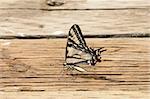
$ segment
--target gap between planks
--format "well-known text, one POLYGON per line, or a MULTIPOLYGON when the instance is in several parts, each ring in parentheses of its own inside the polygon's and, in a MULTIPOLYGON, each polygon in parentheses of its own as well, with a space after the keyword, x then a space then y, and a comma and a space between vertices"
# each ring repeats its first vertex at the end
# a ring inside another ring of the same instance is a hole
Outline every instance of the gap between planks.
MULTIPOLYGON (((107 34, 98 34, 100 35, 92 34, 84 35, 85 38, 149 38, 150 37, 150 33, 129 33, 123 34, 119 33, 115 34, 109 34, 105 33, 107 34)), ((10 35, 11 36, 7 35, 6 36, 4 35, 0 35, 0 39, 52 39, 56 38, 54 39, 59 38, 57 39, 62 38, 67 38, 67 35, 63 34, 58 35, 54 35, 50 34, 52 35, 26 35, 20 36, 22 35, 15 35, 17 36, 13 35, 12 36, 10 35)))

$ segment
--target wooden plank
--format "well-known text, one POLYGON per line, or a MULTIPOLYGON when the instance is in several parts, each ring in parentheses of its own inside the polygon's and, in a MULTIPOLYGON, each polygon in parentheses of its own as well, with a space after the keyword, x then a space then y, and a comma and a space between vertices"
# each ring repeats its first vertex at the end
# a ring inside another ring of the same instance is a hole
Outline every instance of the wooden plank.
POLYGON ((57 91, 53 92, 12 92, 2 93, 2 99, 27 99, 25 98, 30 99, 42 99, 40 98, 45 99, 61 99, 62 97, 66 99, 86 99, 84 98, 89 99, 98 99, 102 98, 107 99, 120 99, 124 98, 129 99, 146 99, 150 97, 150 95, 148 93, 132 91, 83 91, 85 92, 77 91, 57 91))
POLYGON ((148 0, 112 0, 114 1, 110 0, 100 0, 102 1, 96 0, 54 0, 52 1, 59 2, 63 2, 64 4, 65 5, 57 6, 48 6, 46 3, 47 0, 22 0, 24 1, 18 0, 1 0, 0 3, 0 9, 6 8, 11 9, 16 8, 35 9, 113 9, 128 8, 126 9, 131 8, 131 9, 134 8, 149 8, 150 4, 150 1, 148 0))
POLYGON ((150 79, 150 58, 149 60, 150 53, 150 49, 149 45, 150 39, 148 38, 136 38, 130 39, 126 38, 110 39, 86 39, 89 46, 96 48, 100 47, 104 47, 108 50, 102 54, 102 62, 95 65, 95 67, 86 66, 86 65, 82 66, 89 72, 83 73, 79 73, 73 72, 72 76, 65 73, 62 74, 64 58, 65 51, 66 39, 56 39, 24 40, 16 40, 18 39, 10 40, 0 40, 0 72, 1 72, 0 79, 0 91, 31 91, 110 91, 108 90, 115 91, 141 91, 145 92, 149 91, 150 83, 149 85, 150 79))
POLYGON ((63 34, 67 35, 70 27, 74 24, 78 24, 80 25, 83 32, 83 34, 89 35, 90 34, 94 34, 98 35, 103 34, 122 34, 127 33, 131 34, 142 33, 149 33, 150 29, 150 17, 149 10, 140 9, 128 10, 100 10, 92 11, 94 10, 82 11, 51 11, 31 10, 19 10, 15 9, 17 10, 1 10, 0 13, 0 36, 4 36, 16 35, 14 36, 22 35, 20 36, 29 35, 65 35, 63 34), (83 17, 78 17, 81 16, 83 17))

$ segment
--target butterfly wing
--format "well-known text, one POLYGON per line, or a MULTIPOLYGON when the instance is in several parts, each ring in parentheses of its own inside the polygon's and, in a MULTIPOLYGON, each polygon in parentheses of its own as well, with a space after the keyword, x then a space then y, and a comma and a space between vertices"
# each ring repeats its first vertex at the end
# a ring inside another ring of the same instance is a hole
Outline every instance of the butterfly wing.
POLYGON ((76 46, 77 44, 77 47, 84 49, 88 49, 88 47, 82 34, 81 30, 79 26, 75 24, 76 25, 73 25, 69 31, 68 40, 68 42, 71 42, 75 44, 76 46))
POLYGON ((83 36, 79 26, 75 24, 76 25, 73 25, 69 31, 69 35, 68 36, 66 50, 65 59, 66 63, 64 63, 64 67, 65 66, 70 69, 74 69, 79 71, 81 72, 85 71, 85 70, 77 65, 77 64, 81 63, 85 63, 91 65, 93 65, 93 67, 96 63, 102 61, 100 60, 101 56, 101 52, 105 51, 107 50, 101 50, 102 48, 95 50, 93 48, 89 48, 86 43, 83 36))
POLYGON ((79 26, 75 24, 76 25, 73 25, 69 31, 69 33, 67 42, 66 51, 65 59, 66 63, 70 65, 82 63, 87 63, 87 60, 90 60, 92 56, 91 57, 90 51, 87 45, 86 44, 85 40, 82 34, 81 30, 79 26))

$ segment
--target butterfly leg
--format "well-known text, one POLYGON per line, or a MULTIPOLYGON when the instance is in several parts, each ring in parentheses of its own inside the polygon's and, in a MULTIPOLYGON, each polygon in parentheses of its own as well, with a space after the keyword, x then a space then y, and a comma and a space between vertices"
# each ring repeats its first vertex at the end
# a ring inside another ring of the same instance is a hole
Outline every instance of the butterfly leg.
POLYGON ((75 69, 74 70, 73 65, 66 65, 63 67, 67 67, 64 69, 64 73, 62 74, 65 74, 72 77, 70 78, 73 80, 77 79, 75 78, 77 77, 73 76, 73 73, 75 69))
POLYGON ((104 49, 104 47, 102 47, 98 49, 99 51, 99 53, 101 53, 108 50, 104 49))
POLYGON ((70 65, 68 66, 69 72, 68 76, 69 75, 73 76, 72 77, 73 82, 76 78, 77 80, 76 72, 74 72, 79 70, 76 70, 76 67, 79 67, 75 65, 70 65))
POLYGON ((65 74, 68 75, 68 71, 70 71, 70 67, 67 65, 65 64, 67 63, 62 64, 64 65, 62 71, 61 69, 60 74, 61 76, 59 78, 60 81, 60 78, 64 78, 65 74))
POLYGON ((64 73, 68 75, 68 71, 71 71, 73 69, 71 65, 67 65, 66 63, 62 64, 65 66, 63 66, 63 70, 60 72, 64 74, 64 73))

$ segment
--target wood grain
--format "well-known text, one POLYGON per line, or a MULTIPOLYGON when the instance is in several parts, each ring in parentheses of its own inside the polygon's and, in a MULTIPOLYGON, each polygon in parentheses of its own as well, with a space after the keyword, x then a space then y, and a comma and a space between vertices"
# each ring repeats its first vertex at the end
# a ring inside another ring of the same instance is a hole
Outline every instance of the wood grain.
POLYGON ((100 47, 104 47, 108 50, 102 54, 102 62, 97 64, 95 67, 86 66, 86 65, 82 66, 89 72, 83 73, 77 73, 75 72, 71 75, 65 73, 61 74, 61 72, 63 69, 64 56, 66 39, 57 39, 25 40, 1 40, 0 43, 2 46, 0 47, 1 51, 0 70, 1 74, 0 85, 0 90, 3 91, 61 91, 104 91, 143 91, 145 92, 149 90, 150 74, 149 68, 150 64, 150 60, 149 58, 150 54, 149 52, 150 48, 149 45, 150 39, 140 38, 130 39, 124 38, 118 39, 86 39, 89 46, 96 48, 100 47))
POLYGON ((149 91, 150 85, 150 37, 150 0, 54 0, 57 1, 64 1, 64 4, 60 6, 48 6, 45 2, 45 0, 0 0, 0 99, 40 99, 38 98, 47 99, 54 99, 58 98, 73 99, 122 99, 149 99, 150 97, 149 91), (100 47, 104 47, 108 50, 102 54, 102 62, 93 67, 82 65, 88 72, 83 73, 71 72, 62 72, 64 59, 66 40, 65 38, 68 33, 69 28, 74 24, 80 24, 83 34, 87 37, 95 37, 86 39, 89 46, 96 48, 100 47), (57 40, 53 38, 57 36, 57 40))
POLYGON ((94 11, 88 10, 90 11, 54 11, 24 10, 1 10, 0 17, 0 35, 48 35, 50 34, 55 35, 68 34, 68 31, 72 24, 78 24, 80 25, 83 32, 83 34, 97 34, 95 35, 104 34, 119 34, 130 33, 128 34, 137 33, 149 33, 150 29, 150 13, 149 15, 150 10, 147 10, 139 9, 137 10, 111 10, 106 11, 102 10, 94 11))
MULTIPOLYGON (((24 1, 18 0, 1 0, 0 3, 0 36, 21 35, 50 35, 48 34, 55 35, 66 34, 68 33, 68 29, 74 24, 79 24, 83 30, 84 34, 97 34, 95 35, 104 34, 122 34, 127 33, 131 34, 135 33, 149 33, 150 31, 150 12, 149 8, 150 2, 147 0, 114 0, 113 2, 109 2, 109 0, 104 0, 99 3, 94 4, 95 10, 92 10, 89 5, 87 5, 87 2, 92 2, 89 0, 76 0, 64 1, 68 4, 62 5, 67 8, 63 8, 61 5, 57 10, 57 7, 47 7, 45 3, 45 0, 22 0, 24 1), (103 7, 103 5, 105 9, 99 9, 99 7, 103 7), (130 9, 130 7, 135 7, 135 9, 130 9), (118 6, 119 6, 124 9, 119 9, 118 6), (109 9, 109 7, 113 8, 115 9, 109 9), (127 5, 125 8, 123 6, 127 5), (95 5, 98 4, 98 6, 95 5), (109 10, 107 10, 108 7, 109 10), (49 10, 52 9, 54 10, 49 10), (74 10, 77 9, 79 10, 74 10)), ((95 2, 97 1, 92 1, 95 2)))
POLYGON ((2 99, 27 99, 25 98, 32 99, 41 99, 42 96, 42 99, 61 99, 62 97, 66 99, 86 99, 84 98, 89 99, 98 99, 102 98, 107 99, 120 99, 124 98, 129 99, 146 99, 150 97, 150 95, 147 93, 132 91, 83 91, 85 92, 81 91, 56 91, 52 92, 14 92, 0 93, 1 95, 2 93, 2 99))
POLYGON ((149 8, 150 6, 150 1, 148 0, 112 0, 114 1, 110 0, 54 0, 52 1, 60 2, 64 2, 64 5, 60 6, 50 6, 46 5, 46 0, 22 0, 24 1, 20 0, 1 0, 0 3, 0 7, 1 9, 6 8, 12 9, 16 8, 31 9, 81 9, 79 10, 84 9, 121 9, 128 8, 126 9, 131 8, 131 9, 138 8, 149 8))

